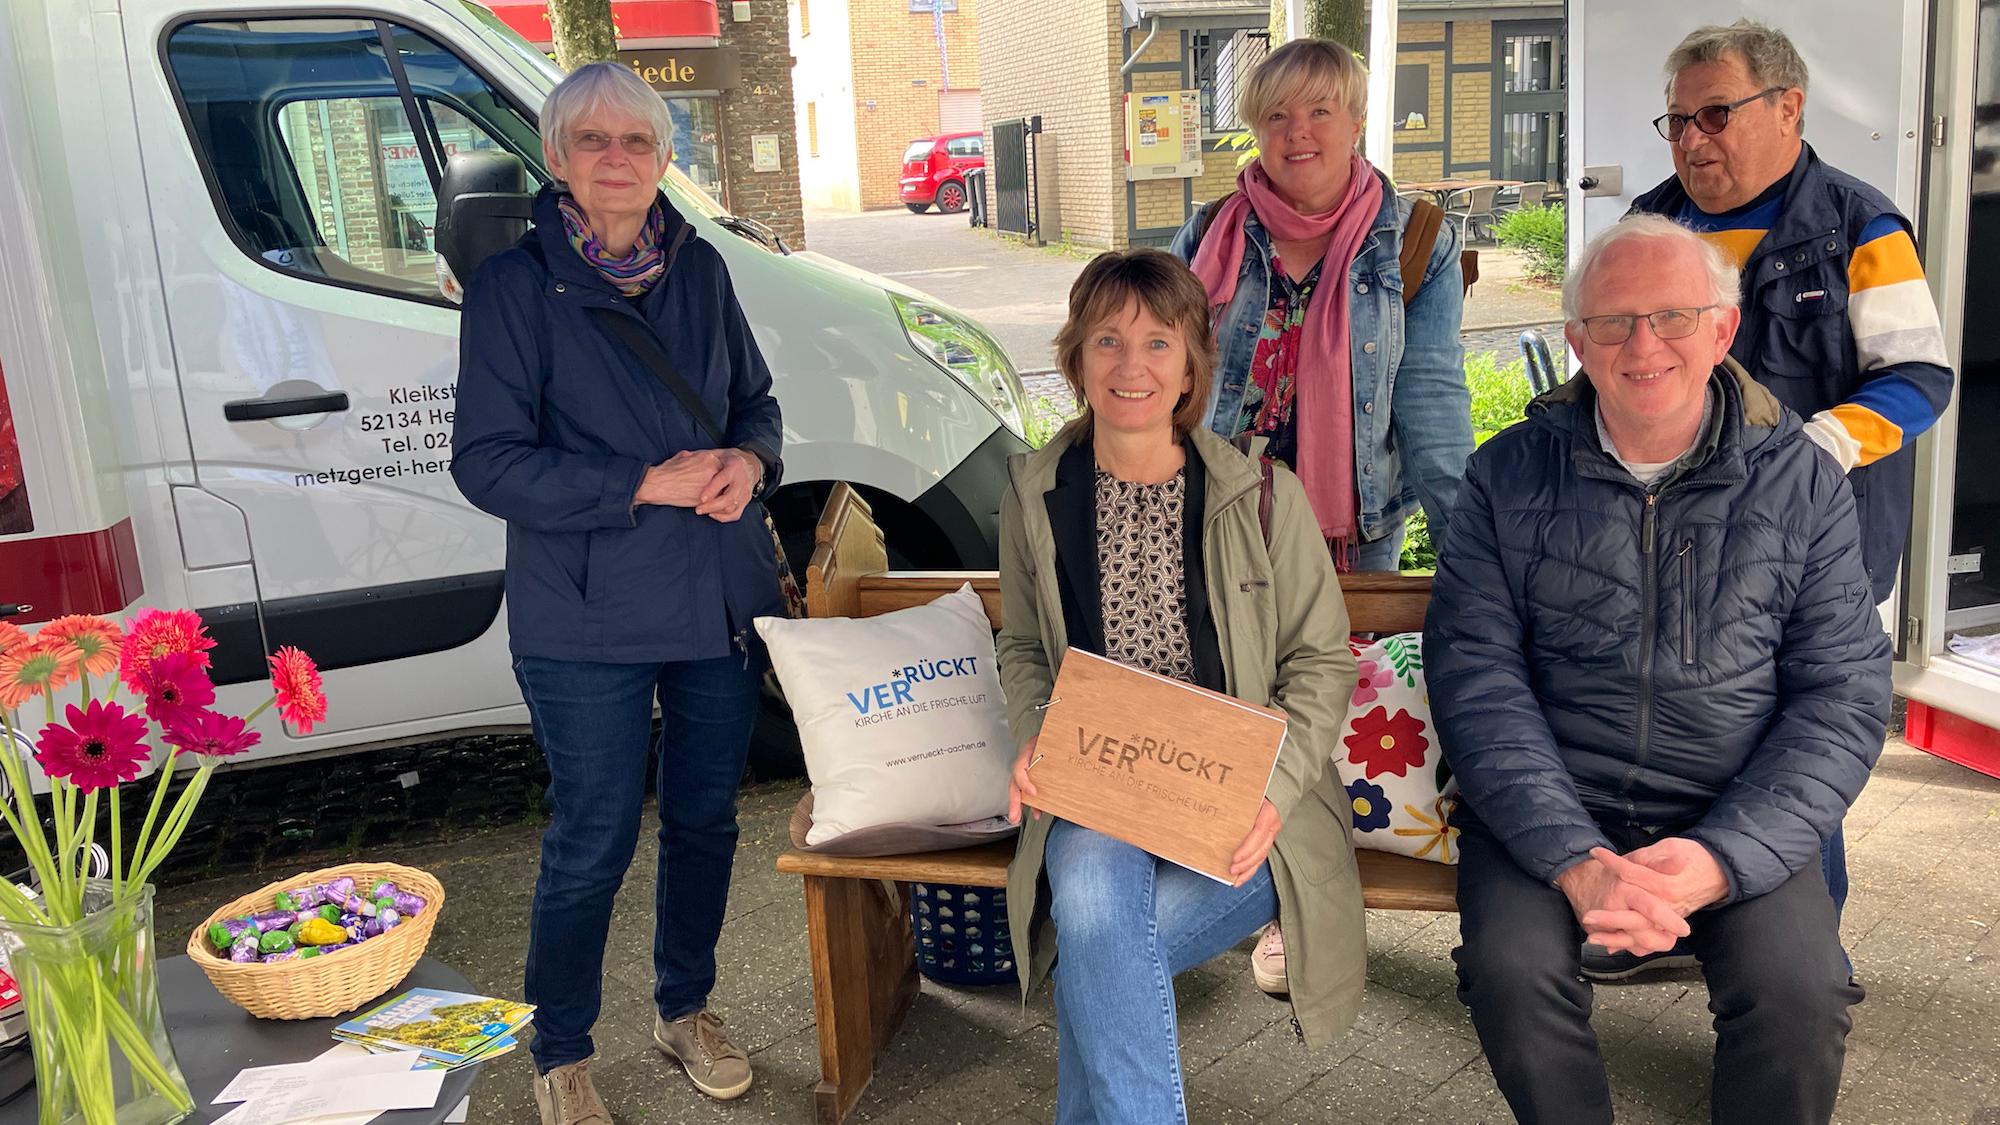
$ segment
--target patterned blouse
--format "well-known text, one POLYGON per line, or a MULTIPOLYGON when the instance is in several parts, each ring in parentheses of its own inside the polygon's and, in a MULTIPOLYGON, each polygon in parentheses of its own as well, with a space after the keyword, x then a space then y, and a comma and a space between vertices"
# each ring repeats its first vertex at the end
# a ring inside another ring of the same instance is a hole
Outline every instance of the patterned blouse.
POLYGON ((1121 481, 1099 468, 1095 480, 1098 567, 1105 654, 1108 658, 1184 682, 1194 682, 1193 654, 1187 627, 1183 537, 1186 491, 1186 470, 1160 484, 1140 484, 1121 481))
POLYGON ((1309 302, 1320 280, 1322 262, 1315 264, 1305 277, 1295 283, 1283 269, 1274 250, 1270 260, 1272 283, 1266 312, 1252 360, 1241 409, 1229 437, 1247 432, 1268 437, 1267 456, 1290 467, 1296 465, 1297 441, 1294 409, 1297 389, 1299 347, 1309 302))

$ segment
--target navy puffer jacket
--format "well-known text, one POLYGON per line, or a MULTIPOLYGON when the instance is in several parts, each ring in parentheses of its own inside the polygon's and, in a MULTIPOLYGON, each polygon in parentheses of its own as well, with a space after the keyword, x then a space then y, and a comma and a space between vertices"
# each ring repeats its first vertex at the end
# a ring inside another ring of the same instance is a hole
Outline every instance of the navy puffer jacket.
POLYGON ((1708 456, 1647 489, 1605 452, 1597 436, 1594 393, 1583 376, 1531 403, 1528 420, 1494 437, 1471 458, 1430 602, 1424 642, 1429 694, 1442 747, 1462 787, 1466 810, 1500 838, 1524 870, 1545 882, 1609 841, 1599 824, 1619 823, 1692 837, 1715 853, 1730 882, 1728 903, 1768 893, 1812 861, 1864 785, 1881 747, 1890 705, 1890 650, 1863 570, 1853 496, 1838 466, 1802 434, 1799 418, 1727 360, 1712 379, 1722 407, 1708 456))

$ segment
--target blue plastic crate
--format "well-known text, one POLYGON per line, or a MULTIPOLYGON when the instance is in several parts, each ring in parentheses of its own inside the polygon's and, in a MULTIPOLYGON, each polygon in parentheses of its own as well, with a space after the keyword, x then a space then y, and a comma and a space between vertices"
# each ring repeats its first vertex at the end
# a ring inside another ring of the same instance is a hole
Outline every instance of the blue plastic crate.
POLYGON ((917 966, 924 975, 943 984, 987 986, 1017 982, 1017 973, 1008 921, 1005 891, 993 888, 942 884, 912 883, 909 911, 917 966))

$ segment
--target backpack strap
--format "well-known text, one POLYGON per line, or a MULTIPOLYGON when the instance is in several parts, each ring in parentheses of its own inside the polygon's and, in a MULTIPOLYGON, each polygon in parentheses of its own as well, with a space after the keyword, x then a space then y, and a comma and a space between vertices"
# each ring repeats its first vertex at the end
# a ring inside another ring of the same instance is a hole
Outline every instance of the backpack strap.
POLYGON ((1198 212, 1193 251, 1198 251, 1201 244, 1221 207, 1238 192, 1233 190, 1203 205, 1198 212))
MULTIPOLYGON (((1274 499, 1274 480, 1272 464, 1268 458, 1253 457, 1260 467, 1261 473, 1258 502, 1258 518, 1265 545, 1268 549, 1271 542, 1271 528, 1274 499)), ((1237 436, 1231 443, 1248 458, 1253 456, 1251 452, 1254 435, 1247 432, 1237 436)))
POLYGON ((1422 287, 1428 262, 1444 219, 1443 209, 1428 199, 1415 201, 1403 231, 1399 267, 1404 280, 1403 303, 1406 309, 1414 302, 1422 287))

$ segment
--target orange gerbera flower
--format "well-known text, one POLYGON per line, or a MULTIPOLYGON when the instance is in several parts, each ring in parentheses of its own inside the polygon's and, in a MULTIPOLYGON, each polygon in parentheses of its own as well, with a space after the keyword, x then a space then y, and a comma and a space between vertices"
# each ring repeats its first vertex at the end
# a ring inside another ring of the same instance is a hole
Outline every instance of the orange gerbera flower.
POLYGON ((122 681, 134 694, 143 694, 147 689, 147 673, 153 662, 170 653, 186 653, 195 658, 198 667, 205 669, 211 664, 206 651, 215 647, 215 642, 207 636, 199 616, 189 609, 167 611, 148 609, 138 614, 132 621, 121 650, 119 672, 122 681))
POLYGON ((8 651, 21 644, 27 643, 32 640, 29 634, 8 622, 0 621, 0 654, 8 651))
POLYGON ((312 659, 296 647, 282 646, 269 660, 276 696, 276 705, 283 718, 297 727, 300 734, 310 734, 315 724, 323 722, 327 714, 327 701, 322 688, 321 677, 312 659))
POLYGON ((74 654, 64 641, 36 639, 27 644, 13 646, 0 655, 0 709, 14 710, 33 697, 58 690, 77 678, 78 665, 74 654))
POLYGON ((105 676, 119 667, 123 635, 117 623, 101 617, 89 615, 69 615, 55 619, 43 627, 39 634, 43 641, 57 640, 71 646, 84 672, 92 676, 105 676))

